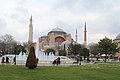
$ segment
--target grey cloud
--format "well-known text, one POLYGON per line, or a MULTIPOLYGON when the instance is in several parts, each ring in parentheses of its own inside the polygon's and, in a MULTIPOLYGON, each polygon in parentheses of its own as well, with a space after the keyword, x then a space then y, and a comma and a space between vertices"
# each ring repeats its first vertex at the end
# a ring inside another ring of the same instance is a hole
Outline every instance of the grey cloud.
POLYGON ((88 32, 95 34, 98 33, 108 33, 112 35, 114 35, 120 33, 119 28, 120 30, 120 21, 119 23, 120 19, 120 16, 116 15, 112 13, 108 15, 103 15, 103 16, 99 18, 100 19, 92 22, 88 22, 87 26, 88 30, 88 32))
MULTIPOLYGON (((33 8, 35 4, 35 8, 39 8, 39 5, 41 5, 40 8, 43 4, 44 7, 42 8, 47 7, 49 7, 50 11, 49 9, 44 15, 39 14, 42 10, 38 11, 38 13, 32 15, 34 15, 37 17, 41 15, 44 18, 50 20, 47 18, 55 17, 53 18, 57 21, 56 22, 54 21, 50 24, 54 24, 54 27, 59 27, 63 29, 65 31, 74 35, 72 36, 75 36, 75 31, 77 27, 80 36, 84 35, 83 34, 84 20, 86 19, 78 19, 77 16, 81 18, 87 17, 89 13, 94 14, 94 13, 99 15, 99 17, 97 19, 93 20, 86 20, 87 24, 87 29, 88 33, 96 34, 96 32, 98 33, 107 32, 111 34, 117 34, 119 33, 120 19, 120 11, 118 8, 116 11, 112 8, 115 7, 116 7, 120 5, 120 0, 26 0, 28 1, 21 0, 18 4, 16 8, 15 6, 15 11, 10 14, 11 19, 17 20, 16 21, 25 26, 28 26, 29 22, 29 19, 30 15, 29 15, 31 11, 28 11, 28 6, 33 6, 33 8), (71 17, 69 18, 74 20, 72 20, 66 21, 69 16, 71 17), (65 13, 66 16, 68 12, 68 17, 64 17, 63 14, 65 13), (63 13, 61 16, 62 11, 63 13), (60 21, 59 19, 60 16, 60 21), (69 14, 70 12, 70 16, 69 14), (71 16, 72 14, 72 18, 71 16), (30 2, 30 5, 29 4, 30 2)), ((38 34, 42 35, 46 35, 49 30, 49 29, 44 31, 40 31, 41 33, 40 32, 39 34, 39 30, 35 31, 36 33, 33 35, 37 36, 36 39, 39 35, 38 34)), ((0 28, 7 26, 5 21, 0 19, 0 28)), ((42 18, 39 19, 34 17, 33 20, 34 20, 33 23, 34 25, 35 21, 34 19, 36 19, 36 23, 39 23, 42 18)), ((39 26, 41 25, 36 25, 39 26)), ((94 16, 93 14, 92 16, 94 16)), ((50 25, 49 23, 48 25, 50 25)))
POLYGON ((19 6, 14 9, 20 13, 25 14, 29 13, 27 12, 29 11, 25 8, 21 6, 19 6))
POLYGON ((15 13, 14 13, 9 16, 13 19, 18 19, 19 17, 19 15, 15 13))
POLYGON ((93 12, 101 13, 105 12, 109 12, 112 8, 114 6, 115 6, 117 5, 115 4, 120 5, 119 2, 120 4, 120 0, 118 3, 118 0, 114 0, 114 4, 112 0, 112 3, 111 0, 58 0, 58 1, 54 7, 54 9, 59 10, 63 9, 67 11, 68 10, 72 12, 70 13, 79 14, 86 14, 90 12, 92 13, 93 12))
POLYGON ((119 20, 120 22, 120 17, 119 15, 120 11, 116 12, 113 9, 114 6, 120 5, 120 1, 118 0, 114 0, 114 3, 113 0, 59 0, 57 4, 54 6, 56 10, 57 8, 58 12, 59 10, 63 9, 67 11, 67 10, 72 11, 70 12, 76 16, 79 15, 84 15, 84 16, 88 14, 89 13, 96 13, 100 14, 100 17, 96 20, 92 22, 93 21, 88 22, 88 24, 87 24, 92 30, 89 31, 93 32, 97 31, 100 32, 104 31, 112 33, 118 33, 119 31, 119 27, 120 25, 119 20))
MULTIPOLYGON (((0 28, 1 28, 5 28, 7 24, 6 23, 4 19, 0 18, 0 28)), ((3 29, 1 29, 1 30, 2 30, 3 29)))
POLYGON ((80 28, 79 29, 83 28, 82 22, 76 23, 78 22, 74 23, 68 23, 61 20, 57 20, 59 21, 56 21, 55 25, 57 25, 55 26, 63 29, 67 31, 67 32, 71 32, 73 29, 75 32, 76 28, 80 28))
POLYGON ((6 21, 4 19, 0 18, 0 35, 2 35, 6 33, 5 29, 7 25, 6 21))
MULTIPOLYGON (((113 34, 114 33, 119 33, 120 31, 119 32, 120 26, 120 12, 111 12, 110 14, 106 15, 106 23, 109 25, 106 26, 108 31, 113 34)), ((104 23, 105 23, 105 22, 104 21, 104 23)))

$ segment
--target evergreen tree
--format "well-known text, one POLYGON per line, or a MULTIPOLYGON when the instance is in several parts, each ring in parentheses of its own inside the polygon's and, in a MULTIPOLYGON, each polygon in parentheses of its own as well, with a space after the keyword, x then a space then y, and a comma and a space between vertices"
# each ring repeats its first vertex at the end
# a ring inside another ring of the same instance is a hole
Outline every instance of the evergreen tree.
POLYGON ((48 54, 51 52, 55 55, 55 50, 54 50, 50 48, 49 47, 46 51, 47 55, 48 54))
POLYGON ((87 48, 83 48, 81 51, 80 55, 83 56, 84 56, 84 61, 87 56, 87 62, 89 59, 89 50, 87 48))
POLYGON ((73 51, 74 53, 73 48, 73 44, 71 43, 68 48, 68 55, 73 55, 73 51))
POLYGON ((105 54, 105 61, 106 63, 107 55, 112 54, 114 54, 119 51, 119 49, 116 44, 112 42, 112 40, 106 37, 105 38, 99 41, 98 44, 98 49, 99 53, 104 54, 105 54))
POLYGON ((74 46, 71 42, 71 44, 68 48, 68 51, 69 55, 74 55, 74 56, 79 54, 81 50, 81 45, 79 44, 74 44, 74 46))
POLYGON ((24 53, 22 52, 26 53, 25 47, 21 45, 19 45, 15 46, 15 50, 14 48, 15 52, 16 56, 17 55, 21 52, 24 53))
POLYGON ((73 54, 75 55, 79 55, 79 54, 81 50, 81 45, 79 44, 75 44, 73 47, 73 54))
POLYGON ((66 56, 66 51, 65 50, 61 50, 59 53, 60 56, 66 56))
POLYGON ((31 47, 29 53, 26 63, 26 67, 30 68, 28 69, 33 69, 37 67, 37 62, 36 58, 35 51, 34 47, 31 47))

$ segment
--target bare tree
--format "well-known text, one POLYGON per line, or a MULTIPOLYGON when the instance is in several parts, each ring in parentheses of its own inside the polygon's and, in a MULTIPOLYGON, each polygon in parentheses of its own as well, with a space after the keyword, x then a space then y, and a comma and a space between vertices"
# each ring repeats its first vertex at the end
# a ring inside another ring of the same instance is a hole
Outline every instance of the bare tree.
POLYGON ((0 49, 2 52, 2 54, 13 54, 14 53, 14 49, 17 44, 17 43, 14 39, 12 35, 6 34, 2 36, 0 36, 0 49))
POLYGON ((98 50, 98 44, 92 43, 94 44, 89 45, 89 47, 90 53, 94 55, 94 56, 98 54, 97 48, 98 50))
POLYGON ((22 43, 25 48, 28 47, 28 43, 26 42, 24 42, 22 43))

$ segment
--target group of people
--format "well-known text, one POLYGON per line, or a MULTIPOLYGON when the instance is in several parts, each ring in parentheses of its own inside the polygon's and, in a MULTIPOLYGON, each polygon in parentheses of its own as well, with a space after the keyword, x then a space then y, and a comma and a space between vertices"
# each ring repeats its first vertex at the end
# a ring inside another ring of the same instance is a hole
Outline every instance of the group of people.
MULTIPOLYGON (((10 58, 6 56, 6 58, 4 57, 2 57, 2 59, 1 63, 10 63, 9 59, 10 58)), ((16 58, 14 56, 13 61, 14 64, 16 62, 16 58)))
POLYGON ((2 57, 2 62, 1 63, 9 63, 9 57, 6 56, 6 59, 5 59, 5 57, 2 57), (5 60, 6 60, 6 61, 5 60))
MULTIPOLYGON (((4 63, 10 63, 9 58, 10 57, 5 56, 7 57, 2 57, 2 62, 1 60, 2 65, 4 63)), ((58 58, 54 60, 52 64, 54 64, 59 65, 60 63, 60 57, 58 57, 58 58)), ((13 63, 16 63, 16 57, 13 58, 13 63)), ((36 60, 38 64, 39 60, 39 59, 37 58, 36 60)))
POLYGON ((52 64, 55 65, 55 64, 58 65, 60 64, 60 57, 58 57, 58 58, 54 60, 52 64))

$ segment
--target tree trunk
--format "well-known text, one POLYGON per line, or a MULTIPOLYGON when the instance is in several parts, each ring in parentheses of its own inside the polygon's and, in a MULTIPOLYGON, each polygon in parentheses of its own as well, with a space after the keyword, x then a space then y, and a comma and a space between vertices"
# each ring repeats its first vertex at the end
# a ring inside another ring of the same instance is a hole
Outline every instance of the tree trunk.
POLYGON ((105 61, 103 62, 106 62, 107 58, 107 54, 105 54, 105 61))

